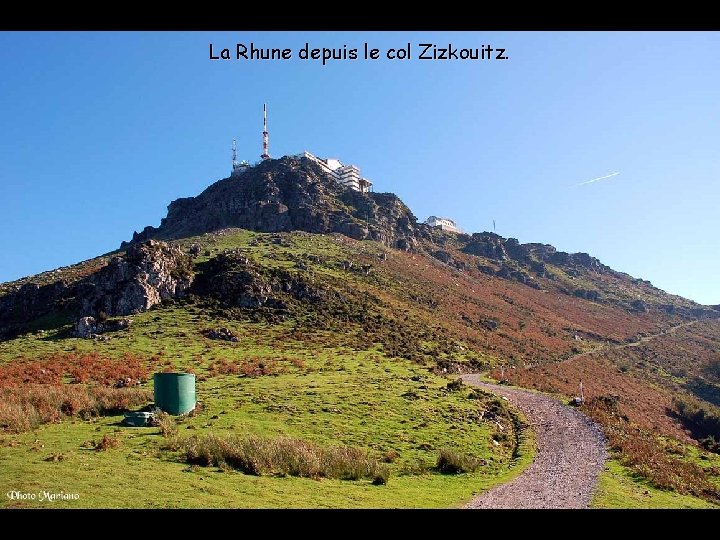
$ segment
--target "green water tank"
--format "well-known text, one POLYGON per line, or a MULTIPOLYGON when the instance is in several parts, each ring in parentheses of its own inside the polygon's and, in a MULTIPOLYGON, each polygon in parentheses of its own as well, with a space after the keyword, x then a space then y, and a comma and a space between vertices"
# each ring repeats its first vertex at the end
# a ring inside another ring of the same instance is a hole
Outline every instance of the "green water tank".
POLYGON ((188 413, 196 407, 195 375, 187 373, 156 373, 154 376, 154 394, 155 406, 172 415, 178 415, 188 413))

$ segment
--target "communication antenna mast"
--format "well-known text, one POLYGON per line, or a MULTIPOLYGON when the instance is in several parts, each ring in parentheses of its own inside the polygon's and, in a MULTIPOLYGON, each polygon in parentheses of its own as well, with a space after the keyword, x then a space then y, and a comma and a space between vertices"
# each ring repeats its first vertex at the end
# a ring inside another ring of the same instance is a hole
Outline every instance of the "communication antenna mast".
POLYGON ((236 139, 232 139, 232 170, 234 171, 238 168, 239 164, 237 160, 237 152, 236 139))
POLYGON ((261 155, 261 159, 266 160, 271 159, 269 153, 269 135, 267 127, 267 112, 266 103, 263 106, 263 127, 264 125, 263 134, 263 154, 261 155))

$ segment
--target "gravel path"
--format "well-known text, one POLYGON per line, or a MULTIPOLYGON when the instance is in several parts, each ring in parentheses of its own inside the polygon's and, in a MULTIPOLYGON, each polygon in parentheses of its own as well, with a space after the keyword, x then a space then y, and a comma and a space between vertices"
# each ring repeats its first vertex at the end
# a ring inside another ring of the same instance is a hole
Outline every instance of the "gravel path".
POLYGON ((606 441, 599 427, 582 413, 547 396, 515 388, 481 382, 478 375, 462 375, 465 383, 485 389, 504 397, 525 414, 536 434, 537 452, 533 463, 519 476, 510 482, 496 487, 479 495, 467 504, 465 508, 586 508, 589 504, 597 482, 598 476, 607 458, 606 441))

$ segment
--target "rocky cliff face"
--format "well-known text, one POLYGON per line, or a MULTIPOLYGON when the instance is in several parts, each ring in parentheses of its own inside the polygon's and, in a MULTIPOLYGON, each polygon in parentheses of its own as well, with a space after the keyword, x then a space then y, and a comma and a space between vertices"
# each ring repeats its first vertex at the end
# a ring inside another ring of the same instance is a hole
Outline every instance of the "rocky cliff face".
POLYGON ((192 283, 193 275, 190 266, 190 258, 177 247, 161 242, 151 240, 142 244, 130 246, 124 257, 113 257, 108 265, 85 280, 77 288, 77 297, 80 302, 82 315, 93 315, 102 312, 110 316, 127 315, 146 310, 165 300, 183 296, 192 283))
POLYGON ((178 199, 169 204, 167 216, 158 228, 148 226, 142 232, 134 234, 132 240, 122 247, 152 238, 169 239, 191 236, 229 227, 236 227, 265 232, 273 232, 299 230, 316 233, 338 232, 355 239, 372 239, 389 246, 402 248, 412 246, 416 240, 419 227, 413 214, 396 195, 384 193, 358 193, 337 183, 315 163, 305 158, 286 157, 262 162, 241 175, 220 180, 195 197, 178 199))
POLYGON ((107 265, 76 281, 62 280, 43 285, 30 282, 0 297, 0 338, 26 331, 24 325, 45 315, 62 314, 75 319, 74 335, 81 337, 96 337, 104 332, 125 328, 129 325, 129 320, 104 320, 108 317, 117 317, 145 311, 165 301, 182 298, 191 293, 197 298, 212 298, 228 306, 249 309, 265 308, 285 312, 290 304, 299 302, 307 304, 340 302, 345 301, 331 288, 307 275, 279 269, 270 269, 259 266, 237 251, 225 252, 193 267, 191 255, 174 245, 155 240, 150 240, 129 246, 125 254, 111 258, 107 265))
POLYGON ((91 316, 103 313, 109 316, 127 315, 146 310, 164 300, 183 296, 192 283, 193 275, 190 269, 190 258, 178 248, 165 243, 151 240, 145 243, 131 246, 123 256, 113 257, 106 266, 91 274, 76 281, 62 280, 42 285, 30 282, 0 297, 0 335, 10 333, 15 329, 21 329, 23 324, 49 314, 63 313, 70 316, 91 316))

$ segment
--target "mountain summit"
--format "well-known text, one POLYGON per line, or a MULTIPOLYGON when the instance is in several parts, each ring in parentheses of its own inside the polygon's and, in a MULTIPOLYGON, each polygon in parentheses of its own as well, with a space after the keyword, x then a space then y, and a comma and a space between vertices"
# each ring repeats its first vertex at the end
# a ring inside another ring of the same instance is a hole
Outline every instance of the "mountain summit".
POLYGON ((315 233, 339 233, 358 240, 371 239, 390 247, 404 248, 413 243, 418 235, 419 226, 414 215, 396 195, 388 193, 364 193, 353 190, 339 183, 317 163, 306 157, 285 157, 278 159, 268 159, 240 174, 217 181, 195 197, 177 199, 168 206, 168 213, 158 228, 148 226, 121 247, 151 239, 174 239, 196 235, 230 227, 242 228, 262 232, 275 232, 299 230, 315 233))
MULTIPOLYGON (((304 232, 341 235, 350 239, 375 241, 384 248, 393 248, 434 261, 451 275, 463 274, 471 280, 483 276, 518 283, 527 289, 585 300, 591 312, 601 305, 617 307, 626 313, 640 315, 650 312, 682 319, 717 318, 720 312, 655 288, 651 283, 613 270, 586 253, 564 253, 547 244, 525 243, 488 232, 470 234, 450 232, 419 222, 409 209, 395 194, 357 191, 343 184, 321 160, 305 155, 266 160, 209 186, 199 196, 174 200, 158 228, 149 226, 121 246, 119 254, 82 263, 79 270, 55 271, 0 286, 0 335, 14 335, 38 318, 60 313, 73 318, 104 315, 121 316, 144 311, 162 302, 193 295, 222 298, 230 290, 245 298, 239 304, 257 307, 267 305, 269 289, 284 287, 267 281, 247 262, 215 258, 205 265, 193 265, 203 240, 189 251, 164 243, 237 229, 268 233, 304 232), (209 279, 210 274, 235 275, 240 267, 248 280, 228 287, 223 278, 209 279)), ((273 277, 286 283, 288 291, 298 284, 292 274, 273 277)))
POLYGON ((427 254, 457 271, 472 271, 518 282, 536 289, 549 289, 593 302, 618 305, 635 313, 647 312, 650 308, 686 317, 719 316, 720 312, 656 289, 650 282, 615 271, 587 253, 566 253, 546 244, 532 243, 522 244, 516 239, 503 237, 494 233, 452 234, 419 222, 402 200, 394 194, 357 191, 339 182, 322 160, 306 154, 265 160, 212 184, 196 197, 181 198, 172 202, 159 227, 148 226, 121 245, 121 250, 148 240, 175 240, 231 228, 273 233, 299 231, 314 233, 338 233, 356 240, 374 240, 387 247, 427 254))

